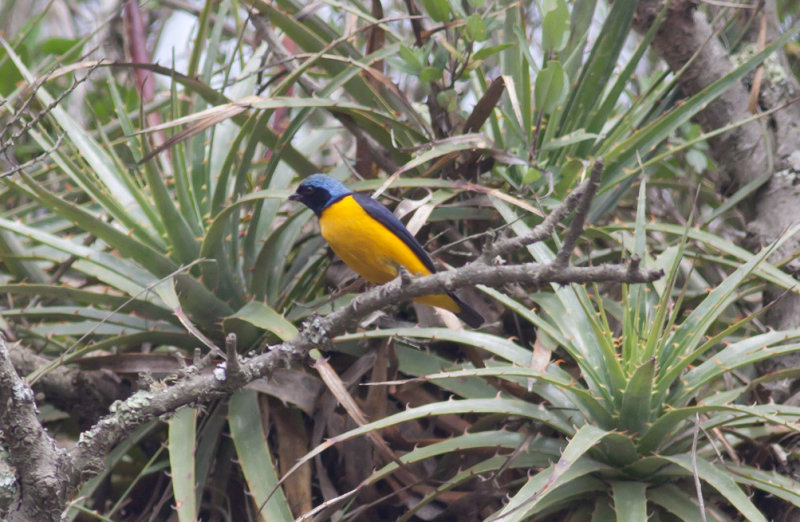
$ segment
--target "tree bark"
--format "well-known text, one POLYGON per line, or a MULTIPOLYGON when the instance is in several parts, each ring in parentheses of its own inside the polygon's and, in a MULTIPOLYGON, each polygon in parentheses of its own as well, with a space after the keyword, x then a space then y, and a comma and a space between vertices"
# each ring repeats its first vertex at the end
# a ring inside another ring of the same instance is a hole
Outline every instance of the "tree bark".
MULTIPOLYGON (((773 242, 800 221, 800 150, 800 106, 790 103, 800 90, 781 52, 766 60, 759 98, 760 110, 768 110, 783 107, 766 118, 741 125, 722 135, 710 140, 711 153, 725 178, 723 191, 728 193, 765 175, 769 176, 768 181, 751 197, 739 205, 748 221, 746 246, 754 251, 773 242)), ((697 3, 691 0, 670 1, 666 16, 653 41, 652 45, 675 73, 686 67, 677 79, 682 90, 688 96, 695 94, 724 76, 734 68, 732 56, 709 23, 705 14, 697 10, 697 3)), ((748 108, 749 90, 743 82, 731 87, 697 116, 696 120, 706 132, 753 117, 748 108)), ((765 315, 765 322, 770 328, 781 329, 800 326, 800 295, 773 287, 764 292, 764 305, 775 302, 765 315)), ((766 42, 773 41, 779 34, 774 2, 766 2, 755 9, 741 10, 752 18, 752 28, 741 48, 755 50, 762 15, 767 23, 766 42)), ((638 31, 647 31, 664 5, 662 0, 643 0, 639 5, 636 22, 638 31)), ((761 374, 779 369, 800 365, 800 355, 790 355, 763 362, 760 367, 761 374)), ((800 238, 796 234, 771 256, 770 261, 778 264, 800 249, 800 238)), ((800 264, 793 262, 783 268, 796 275, 800 264)), ((772 397, 778 402, 782 397, 772 397)))

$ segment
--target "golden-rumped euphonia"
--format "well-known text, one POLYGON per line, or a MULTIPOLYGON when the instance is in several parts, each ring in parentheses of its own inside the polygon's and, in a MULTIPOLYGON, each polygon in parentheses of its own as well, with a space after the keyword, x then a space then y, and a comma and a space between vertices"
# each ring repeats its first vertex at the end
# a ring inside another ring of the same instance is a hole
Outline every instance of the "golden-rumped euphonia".
MULTIPOLYGON (((337 255, 352 269, 371 283, 383 284, 397 277, 399 266, 405 267, 412 275, 423 276, 435 272, 433 261, 420 244, 401 222, 384 206, 367 195, 354 193, 338 180, 322 174, 314 174, 304 180, 289 199, 302 202, 318 216, 322 235, 337 255)), ((417 297, 414 301, 448 310, 454 313, 470 327, 477 328, 483 323, 483 318, 477 311, 457 297, 453 292, 417 297)))

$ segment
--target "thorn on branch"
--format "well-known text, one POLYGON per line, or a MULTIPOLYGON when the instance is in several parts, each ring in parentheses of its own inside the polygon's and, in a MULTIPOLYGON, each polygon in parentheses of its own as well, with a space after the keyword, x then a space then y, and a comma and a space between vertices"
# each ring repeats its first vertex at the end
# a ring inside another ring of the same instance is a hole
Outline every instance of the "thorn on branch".
POLYGON ((226 367, 227 373, 225 380, 229 387, 238 388, 243 376, 240 359, 237 348, 237 337, 235 333, 230 333, 226 336, 225 345, 227 357, 227 363, 226 367))
POLYGON ((641 257, 637 255, 631 255, 627 261, 627 273, 631 283, 650 283, 662 278, 665 274, 664 269, 655 269, 645 270, 641 269, 641 257))
POLYGON ((205 355, 200 347, 194 349, 192 360, 193 360, 192 366, 196 368, 197 370, 201 370, 211 365, 214 361, 214 356, 217 354, 213 351, 205 352, 205 355))
POLYGON ((242 361, 238 353, 237 341, 237 337, 235 333, 230 333, 226 336, 225 343, 225 347, 227 360, 217 365, 213 372, 214 378, 218 381, 224 382, 224 385, 230 393, 240 388, 250 380, 246 374, 242 365, 242 361))
POLYGON ((194 365, 198 367, 202 364, 203 358, 202 350, 198 347, 197 346, 194 350, 193 355, 193 365, 194 365))
POLYGON ((413 281, 413 276, 404 266, 398 267, 400 280, 402 286, 406 286, 413 281))

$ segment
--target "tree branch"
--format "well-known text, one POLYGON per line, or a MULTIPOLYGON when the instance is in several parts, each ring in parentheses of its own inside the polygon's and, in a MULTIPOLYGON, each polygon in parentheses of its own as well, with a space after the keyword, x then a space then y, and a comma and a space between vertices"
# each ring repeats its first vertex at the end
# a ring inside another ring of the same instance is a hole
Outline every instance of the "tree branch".
POLYGON ((595 163, 591 171, 589 178, 581 185, 585 187, 578 203, 575 215, 556 257, 556 263, 562 266, 566 266, 578 239, 584 230, 584 225, 593 199, 599 186, 602 176, 604 163, 602 159, 598 159, 595 163))
MULTIPOLYGON (((770 110, 783 105, 788 106, 771 114, 767 122, 753 121, 740 125, 709 141, 713 157, 728 185, 726 192, 747 184, 766 174, 771 174, 770 179, 757 191, 737 206, 745 214, 748 237, 745 245, 753 250, 773 242, 800 219, 800 192, 797 187, 800 176, 800 127, 796 124, 800 117, 800 105, 791 102, 800 90, 800 85, 787 65, 781 50, 763 62, 766 73, 760 87, 759 110, 770 110)), ((652 45, 675 73, 682 71, 676 78, 686 96, 694 95, 728 74, 733 69, 731 54, 694 0, 674 0, 669 2, 663 24, 657 31, 652 45)), ((712 101, 694 119, 708 132, 751 118, 748 88, 744 82, 737 82, 712 101)), ((764 304, 781 299, 765 313, 766 324, 778 330, 800 326, 800 295, 777 287, 768 287, 764 293, 764 304)), ((756 17, 760 11, 768 19, 766 41, 774 41, 780 34, 775 2, 757 2, 740 11, 749 17, 756 17)), ((637 7, 636 28, 642 32, 651 26, 667 0, 642 0, 637 7)), ((794 354, 760 362, 763 373, 800 364, 800 359, 794 354)), ((770 257, 770 261, 788 259, 800 248, 800 237, 790 238, 770 257)), ((753 30, 746 37, 752 46, 759 33, 759 24, 754 24, 753 30)), ((794 262, 785 267, 795 272, 800 271, 800 263, 794 262)), ((747 42, 738 48, 748 50, 747 42)))
MULTIPOLYGON (((599 159, 595 162, 589 178, 585 180, 567 196, 563 202, 549 215, 526 235, 513 237, 498 241, 486 248, 480 258, 484 262, 488 263, 497 256, 501 256, 518 249, 544 240, 552 235, 557 225, 563 221, 569 213, 577 207, 581 201, 586 201, 587 208, 593 198, 602 175, 603 169, 603 160, 599 159), (588 198, 584 197, 588 192, 588 198)), ((577 233, 578 236, 582 229, 585 212, 584 217, 579 220, 573 220, 573 226, 577 224, 580 229, 577 233)), ((577 236, 569 241, 573 244, 568 250, 572 251, 577 236)))
POLYGON ((59 448, 38 420, 33 391, 24 379, 20 378, 13 367, 10 354, 4 337, 0 334, 0 425, 9 457, 9 463, 16 469, 17 487, 15 497, 2 519, 8 522, 19 522, 59 520, 73 488, 77 485, 81 475, 72 464, 72 460, 64 449, 59 448))
MULTIPOLYGON (((130 385, 111 372, 101 371, 92 371, 63 365, 54 368, 39 378, 33 386, 36 393, 43 393, 47 400, 60 409, 75 415, 83 427, 88 427, 106 413, 112 402, 123 399, 131 394, 130 385)), ((21 375, 26 375, 51 364, 52 360, 37 354, 23 345, 17 344, 10 351, 10 359, 17 373, 21 375)))
MULTIPOLYGON (((516 283, 540 285, 548 283, 566 284, 610 281, 632 283, 652 282, 663 275, 663 270, 641 270, 637 259, 629 263, 589 267, 560 266, 555 262, 497 266, 474 262, 459 269, 442 272, 414 280, 405 286, 400 278, 361 294, 348 306, 323 317, 316 317, 306 322, 295 339, 270 347, 267 353, 242 360, 237 375, 237 389, 256 379, 270 376, 273 371, 304 360, 310 349, 324 347, 328 339, 345 332, 371 313, 396 302, 434 293, 479 284, 494 286, 516 283)), ((83 433, 72 455, 75 460, 76 472, 81 472, 92 466, 115 445, 139 426, 161 415, 173 412, 185 405, 203 404, 234 391, 227 381, 226 372, 219 371, 209 375, 193 375, 158 391, 140 391, 126 400, 112 405, 112 412, 88 431, 83 433)))

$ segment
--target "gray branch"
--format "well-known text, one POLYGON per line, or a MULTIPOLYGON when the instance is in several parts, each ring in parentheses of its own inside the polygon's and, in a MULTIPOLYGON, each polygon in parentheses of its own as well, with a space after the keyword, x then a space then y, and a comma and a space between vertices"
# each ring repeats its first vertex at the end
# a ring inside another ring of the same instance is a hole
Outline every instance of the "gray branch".
MULTIPOLYGON (((131 394, 130 386, 113 373, 104 371, 90 371, 76 367, 61 365, 39 377, 33 385, 35 392, 44 394, 52 404, 76 417, 82 425, 89 426, 108 411, 108 407, 116 400, 123 399, 131 394)), ((11 361, 18 374, 26 375, 51 364, 53 360, 37 354, 20 344, 16 344, 9 350, 11 361)))
POLYGON ((20 378, 14 369, 5 339, 0 334, 0 425, 8 455, 9 464, 16 469, 16 490, 10 505, 6 508, 3 520, 10 522, 20 522, 60 520, 62 512, 81 474, 73 464, 73 460, 65 450, 57 447, 55 442, 38 420, 33 391, 24 379, 20 378))
MULTIPOLYGON (((458 269, 438 273, 414 280, 407 285, 399 278, 359 295, 351 304, 324 317, 315 317, 304 324, 297 337, 292 340, 269 347, 266 353, 241 360, 236 374, 238 389, 258 378, 269 377, 277 368, 285 368, 304 360, 311 349, 325 347, 329 339, 357 325, 364 317, 393 303, 424 295, 480 284, 498 286, 514 283, 540 285, 603 282, 645 283, 654 281, 663 276, 663 270, 642 270, 637 259, 632 259, 628 263, 587 267, 562 266, 555 260, 549 263, 531 263, 502 266, 495 266, 474 262, 458 269)), ((112 406, 112 412, 88 431, 83 433, 72 454, 78 474, 96 466, 104 455, 139 426, 161 415, 173 412, 182 406, 203 404, 233 392, 222 363, 212 375, 193 375, 158 391, 142 391, 112 406)))

